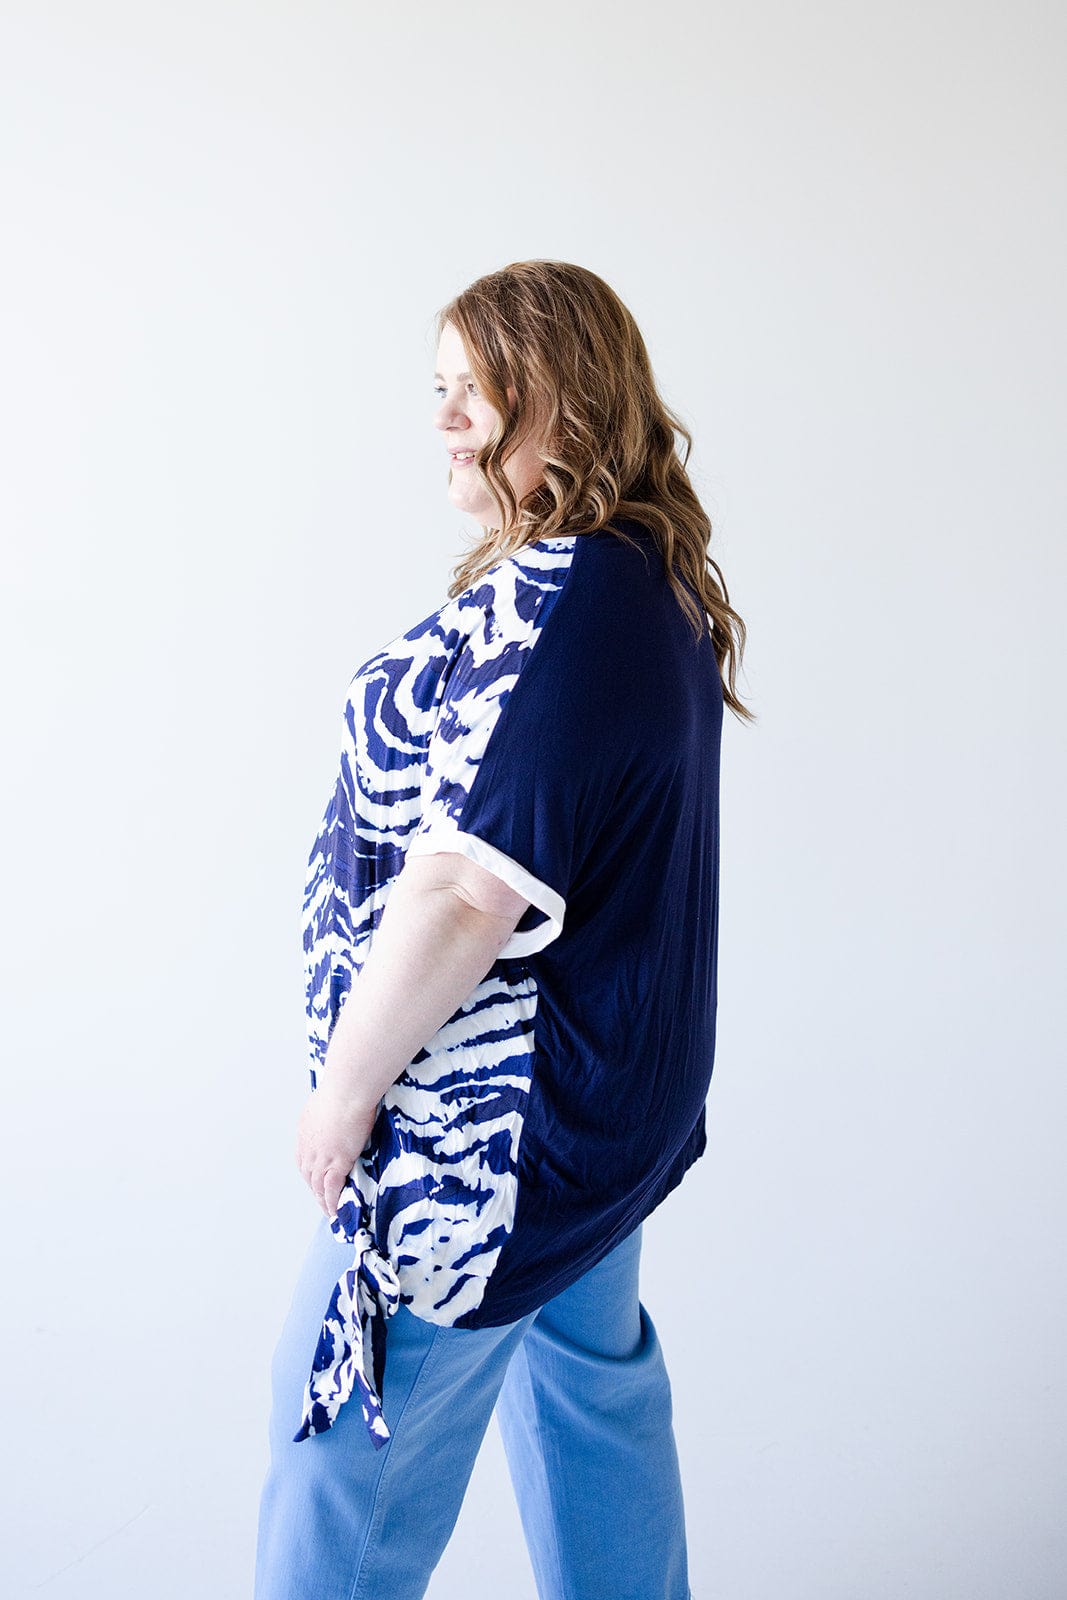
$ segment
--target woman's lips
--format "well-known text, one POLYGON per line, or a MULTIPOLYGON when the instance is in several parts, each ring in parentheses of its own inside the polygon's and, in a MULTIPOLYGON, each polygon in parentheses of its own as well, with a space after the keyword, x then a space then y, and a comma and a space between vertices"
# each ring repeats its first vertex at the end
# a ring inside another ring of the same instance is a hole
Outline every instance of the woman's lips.
POLYGON ((452 468, 463 468, 474 464, 474 453, 462 456, 452 455, 450 456, 452 468))

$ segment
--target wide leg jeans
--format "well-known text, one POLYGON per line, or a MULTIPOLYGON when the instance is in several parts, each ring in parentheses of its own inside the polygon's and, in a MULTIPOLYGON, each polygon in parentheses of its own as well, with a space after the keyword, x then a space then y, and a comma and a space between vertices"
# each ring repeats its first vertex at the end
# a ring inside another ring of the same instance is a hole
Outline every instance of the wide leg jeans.
MULTIPOLYGON (((682 1490, 672 1423, 670 1386, 656 1329, 639 1297, 640 1226, 573 1285, 518 1322, 486 1329, 450 1328, 424 1322, 402 1304, 389 1320, 382 1403, 392 1438, 376 1451, 354 1397, 328 1432, 293 1442, 325 1305, 350 1253, 323 1218, 308 1252, 273 1359, 269 1465, 260 1500, 254 1600, 421 1600, 456 1522, 472 1470, 494 1406, 540 1600, 689 1600, 682 1490)), ((512 1593, 516 1574, 500 1572, 498 1593, 512 1593)))

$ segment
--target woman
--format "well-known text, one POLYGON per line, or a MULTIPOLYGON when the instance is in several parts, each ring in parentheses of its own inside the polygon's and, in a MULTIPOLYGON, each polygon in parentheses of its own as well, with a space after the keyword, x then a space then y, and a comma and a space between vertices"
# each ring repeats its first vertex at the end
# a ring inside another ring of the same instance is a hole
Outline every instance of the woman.
POLYGON ((687 432, 661 401, 635 321, 603 279, 568 263, 528 260, 479 279, 439 313, 435 421, 450 459, 450 501, 483 527, 440 608, 367 660, 348 686, 340 773, 309 862, 304 921, 312 1091, 299 1120, 297 1161, 323 1212, 274 1359, 270 1465, 260 1506, 256 1600, 418 1600, 452 1531, 494 1405, 542 1600, 683 1600, 689 1595, 682 1496, 663 1353, 637 1290, 641 1224, 705 1149, 704 1111, 715 1049, 719 751, 723 705, 748 718, 733 688, 745 632, 707 548, 711 530, 674 445, 687 432))

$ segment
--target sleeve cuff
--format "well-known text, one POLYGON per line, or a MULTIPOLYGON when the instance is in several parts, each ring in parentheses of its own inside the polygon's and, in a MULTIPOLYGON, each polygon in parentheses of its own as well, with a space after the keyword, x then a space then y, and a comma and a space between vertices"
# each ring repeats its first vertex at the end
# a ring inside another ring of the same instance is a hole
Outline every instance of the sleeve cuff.
POLYGON ((460 830, 441 819, 424 832, 416 834, 407 850, 408 855, 453 852, 461 854, 495 875, 544 913, 547 920, 532 929, 513 932, 500 952, 500 958, 525 956, 542 950, 561 933, 566 907, 563 897, 506 854, 477 836, 460 830))

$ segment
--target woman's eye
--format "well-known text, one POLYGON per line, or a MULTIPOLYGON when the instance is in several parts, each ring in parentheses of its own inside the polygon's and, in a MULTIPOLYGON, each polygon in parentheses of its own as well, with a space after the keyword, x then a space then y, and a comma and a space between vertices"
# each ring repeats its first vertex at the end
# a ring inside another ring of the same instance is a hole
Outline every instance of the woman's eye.
MULTIPOLYGON (((447 392, 445 386, 441 385, 434 385, 432 389, 432 394, 443 397, 447 392)), ((466 385, 468 391, 475 396, 480 398, 479 391, 475 383, 472 381, 466 385)))

